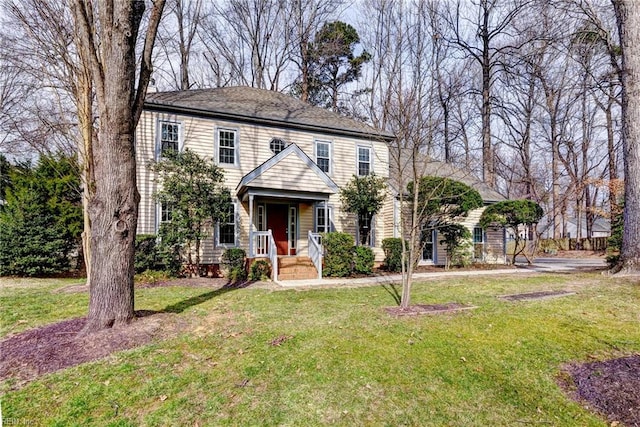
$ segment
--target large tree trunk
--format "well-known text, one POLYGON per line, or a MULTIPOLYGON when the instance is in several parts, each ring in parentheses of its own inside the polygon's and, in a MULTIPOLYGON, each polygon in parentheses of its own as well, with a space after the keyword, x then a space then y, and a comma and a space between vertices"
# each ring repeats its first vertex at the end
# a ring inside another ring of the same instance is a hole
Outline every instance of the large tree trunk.
POLYGON ((136 169, 134 135, 137 122, 140 116, 151 72, 151 55, 159 21, 164 5, 164 0, 156 0, 153 5, 140 63, 139 77, 136 89, 136 42, 145 7, 145 0, 102 0, 95 7, 90 0, 74 0, 73 6, 78 42, 78 50, 83 62, 90 65, 92 83, 95 88, 99 117, 98 139, 93 146, 90 161, 93 168, 93 179, 88 185, 92 194, 88 202, 88 217, 91 226, 90 257, 91 278, 88 320, 84 329, 85 333, 129 322, 134 316, 134 242, 137 224, 139 195, 136 184, 136 169))
MULTIPOLYGON (((134 316, 133 278, 134 274, 134 242, 137 224, 139 196, 136 185, 136 171, 131 110, 122 104, 116 111, 101 108, 101 118, 99 136, 100 144, 95 147, 95 154, 97 161, 95 167, 95 193, 89 204, 89 216, 92 228, 91 245, 91 271, 90 298, 88 320, 86 327, 88 331, 96 330, 123 323, 128 323, 134 316)), ((126 98, 119 88, 113 91, 112 100, 126 98)))
POLYGON ((622 135, 624 159, 625 185, 624 225, 620 264, 618 268, 621 273, 640 273, 640 222, 637 218, 640 214, 640 3, 636 0, 614 0, 622 49, 622 114, 623 120, 622 135))

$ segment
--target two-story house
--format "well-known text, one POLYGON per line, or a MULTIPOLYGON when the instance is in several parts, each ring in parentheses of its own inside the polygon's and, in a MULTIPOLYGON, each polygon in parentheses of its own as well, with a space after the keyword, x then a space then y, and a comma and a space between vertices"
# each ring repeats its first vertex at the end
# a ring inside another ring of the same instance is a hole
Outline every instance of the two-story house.
MULTIPOLYGON (((210 237, 202 245, 202 263, 217 265, 225 248, 242 247, 250 258, 269 257, 276 270, 284 257, 313 259, 316 269, 315 275, 321 274, 321 257, 318 234, 329 230, 350 233, 358 240, 358 221, 364 220, 342 211, 338 190, 354 176, 373 174, 389 177, 389 143, 395 136, 322 108, 314 107, 282 93, 246 87, 228 87, 212 89, 149 93, 136 133, 139 191, 141 196, 138 233, 154 234, 169 213, 152 199, 157 184, 148 165, 166 150, 191 150, 214 161, 224 172, 225 184, 233 196, 233 214, 229 223, 215 224, 210 237)), ((393 236, 393 224, 381 219, 393 217, 393 202, 390 196, 382 212, 373 221, 368 245, 373 248, 379 262, 384 256, 380 248, 382 239, 393 236)))

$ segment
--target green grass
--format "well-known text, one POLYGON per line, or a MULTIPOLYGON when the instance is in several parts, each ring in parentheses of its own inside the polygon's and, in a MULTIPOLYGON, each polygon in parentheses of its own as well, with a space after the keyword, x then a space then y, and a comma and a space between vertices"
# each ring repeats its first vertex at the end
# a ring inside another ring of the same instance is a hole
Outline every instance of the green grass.
MULTIPOLYGON (((556 383, 563 363, 587 361, 640 352, 640 285, 631 281, 584 275, 454 278, 415 284, 412 295, 413 303, 465 302, 479 308, 455 314, 401 318, 390 318, 382 308, 396 304, 391 292, 382 287, 273 291, 249 288, 218 294, 201 288, 152 288, 136 290, 137 309, 170 310, 190 322, 190 329, 177 338, 113 355, 109 358, 48 375, 18 390, 6 392, 1 401, 4 418, 40 425, 158 426, 175 425, 400 425, 505 426, 535 424, 562 426, 605 426, 605 421, 566 397, 556 383), (577 295, 554 299, 514 303, 496 299, 501 294, 571 288, 577 295), (279 346, 270 345, 273 338, 291 336, 279 346)), ((64 283, 36 282, 32 286, 4 287, 1 294, 3 335, 85 313, 87 295, 56 292, 64 283)))

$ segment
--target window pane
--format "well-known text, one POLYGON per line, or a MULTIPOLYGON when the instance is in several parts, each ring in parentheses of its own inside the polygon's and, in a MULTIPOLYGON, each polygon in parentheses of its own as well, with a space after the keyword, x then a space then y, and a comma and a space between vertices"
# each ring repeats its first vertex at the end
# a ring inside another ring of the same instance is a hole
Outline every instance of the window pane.
POLYGON ((172 123, 161 123, 161 152, 164 153, 170 151, 177 152, 179 147, 179 125, 172 123))
POLYGON ((371 152, 369 148, 363 147, 358 147, 358 175, 361 176, 369 175, 371 171, 371 152))
POLYGON ((358 168, 358 175, 361 176, 365 176, 370 174, 370 167, 369 163, 359 163, 358 168))
POLYGON ((316 211, 316 232, 321 233, 326 231, 325 207, 318 207, 316 211))
POLYGON ((358 215, 359 240, 361 245, 371 246, 371 239, 372 235, 371 224, 370 219, 368 215, 358 215))
POLYGON ((330 144, 322 142, 316 142, 316 162, 319 168, 325 173, 329 173, 330 169, 330 144))
POLYGON ((160 221, 163 222, 168 222, 172 220, 172 209, 171 205, 166 203, 162 203, 161 206, 161 216, 160 221))
POLYGON ((219 133, 219 163, 228 164, 235 164, 235 137, 236 135, 234 131, 220 130, 219 133))
POLYGON ((235 244, 235 212, 233 204, 230 208, 228 215, 227 222, 220 224, 219 230, 220 232, 219 240, 220 244, 228 244, 232 245, 235 244))
POLYGON ((330 172, 329 171, 329 159, 326 159, 318 158, 318 165, 321 170, 326 173, 330 172))
POLYGON ((280 153, 282 151, 286 148, 286 144, 284 140, 277 138, 273 138, 270 142, 270 148, 273 153, 276 154, 280 153))

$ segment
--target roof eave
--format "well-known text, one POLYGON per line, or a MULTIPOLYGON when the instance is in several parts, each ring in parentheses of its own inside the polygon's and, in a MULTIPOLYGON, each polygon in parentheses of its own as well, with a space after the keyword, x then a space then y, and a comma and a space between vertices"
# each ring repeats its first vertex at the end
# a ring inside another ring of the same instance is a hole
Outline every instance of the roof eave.
POLYGON ((254 123, 270 126, 281 127, 284 125, 290 128, 301 130, 321 132, 353 137, 375 139, 387 142, 395 140, 395 136, 387 133, 363 132, 339 128, 325 126, 304 124, 282 120, 263 118, 252 116, 200 109, 169 104, 146 101, 144 105, 144 110, 155 111, 165 111, 189 115, 193 115, 203 117, 254 123))

